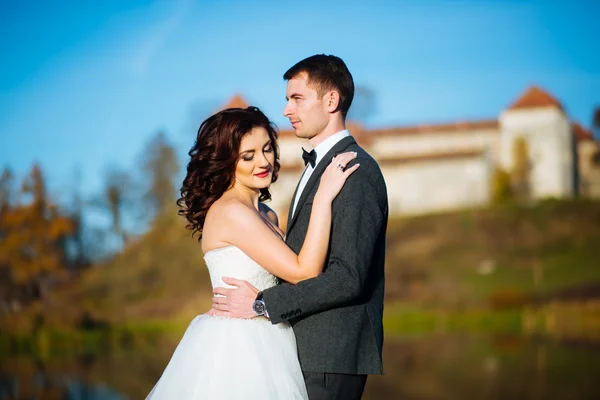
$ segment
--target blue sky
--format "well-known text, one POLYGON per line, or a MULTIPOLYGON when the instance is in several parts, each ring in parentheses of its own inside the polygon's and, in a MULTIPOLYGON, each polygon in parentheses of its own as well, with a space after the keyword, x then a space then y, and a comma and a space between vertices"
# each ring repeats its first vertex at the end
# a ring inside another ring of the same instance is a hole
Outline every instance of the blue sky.
POLYGON ((600 103, 599 2, 591 1, 327 1, 285 2, 172 0, 168 1, 47 1, 1 0, 0 5, 0 54, 4 55, 0 68, 0 167, 8 165, 21 177, 35 161, 41 162, 52 190, 59 194, 69 190, 76 170, 80 172, 84 192, 99 191, 103 171, 112 163, 134 172, 138 169, 139 155, 146 141, 158 131, 165 131, 183 155, 192 144, 199 122, 236 93, 241 93, 248 101, 264 110, 282 129, 290 126, 281 115, 285 99, 283 72, 301 58, 318 53, 336 54, 346 61, 358 85, 369 87, 376 95, 376 110, 366 124, 374 127, 489 118, 494 118, 531 84, 540 85, 561 100, 571 118, 589 127, 593 108, 600 103))

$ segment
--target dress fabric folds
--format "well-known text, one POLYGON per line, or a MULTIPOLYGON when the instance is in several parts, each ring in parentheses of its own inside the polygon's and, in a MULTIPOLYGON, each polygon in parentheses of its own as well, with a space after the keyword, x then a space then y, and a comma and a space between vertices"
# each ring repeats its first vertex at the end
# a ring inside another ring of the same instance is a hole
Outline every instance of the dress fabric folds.
MULTIPOLYGON (((265 318, 241 319, 199 315, 191 322, 162 375, 148 396, 147 400, 245 399, 258 398, 265 400, 274 399, 308 399, 303 377, 298 360, 295 337, 291 325, 284 323, 274 325, 265 318)), ((245 280, 260 290, 277 285, 277 278, 261 267, 234 245, 206 252, 205 259, 213 286, 228 286, 221 279, 225 276, 245 280)))

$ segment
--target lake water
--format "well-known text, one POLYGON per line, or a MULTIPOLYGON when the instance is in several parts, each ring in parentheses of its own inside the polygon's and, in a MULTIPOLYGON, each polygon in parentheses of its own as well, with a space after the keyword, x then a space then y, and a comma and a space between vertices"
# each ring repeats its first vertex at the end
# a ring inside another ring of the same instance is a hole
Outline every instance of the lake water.
MULTIPOLYGON (((384 351, 385 375, 369 378, 363 399, 600 399, 600 345, 583 342, 512 336, 483 336, 444 335, 408 338, 387 338, 384 351)), ((162 372, 176 343, 160 339, 154 346, 137 346, 135 350, 121 350, 99 355, 57 355, 47 358, 6 355, 0 359, 0 400, 51 399, 88 400, 143 399, 162 372)))

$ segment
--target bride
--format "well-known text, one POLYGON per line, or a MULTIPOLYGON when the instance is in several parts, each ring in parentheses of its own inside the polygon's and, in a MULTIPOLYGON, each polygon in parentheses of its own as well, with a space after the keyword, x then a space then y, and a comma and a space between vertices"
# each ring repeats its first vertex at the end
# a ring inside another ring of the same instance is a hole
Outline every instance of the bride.
MULTIPOLYGON (((277 278, 293 283, 317 276, 323 268, 329 243, 331 223, 331 205, 348 177, 358 168, 357 164, 345 170, 346 164, 356 157, 356 153, 343 153, 334 158, 322 176, 312 208, 309 228, 300 254, 295 254, 286 244, 275 213, 262 202, 270 199, 269 186, 276 181, 280 165, 278 159, 277 132, 266 116, 256 107, 226 109, 210 117, 201 124, 196 141, 189 153, 190 158, 178 205, 190 224, 186 226, 202 239, 202 248, 213 286, 227 286, 221 278, 227 276, 248 281, 260 291, 277 284, 277 278)), ((273 325, 264 315, 250 319, 236 319, 205 314, 198 316, 191 322, 161 377, 146 399, 211 399, 215 398, 238 399, 308 399, 298 359, 294 334, 288 323, 273 325)))

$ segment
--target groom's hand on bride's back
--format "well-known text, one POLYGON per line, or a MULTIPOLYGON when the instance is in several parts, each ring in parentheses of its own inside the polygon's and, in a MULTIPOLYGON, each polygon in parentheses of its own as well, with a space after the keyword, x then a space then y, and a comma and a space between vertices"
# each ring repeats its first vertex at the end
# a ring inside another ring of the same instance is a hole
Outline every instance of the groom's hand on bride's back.
POLYGON ((259 291, 246 281, 224 277, 223 280, 226 284, 236 287, 234 288, 215 287, 213 290, 212 308, 211 315, 224 316, 234 318, 244 318, 242 319, 252 318, 256 316, 252 306, 257 296, 259 291))

